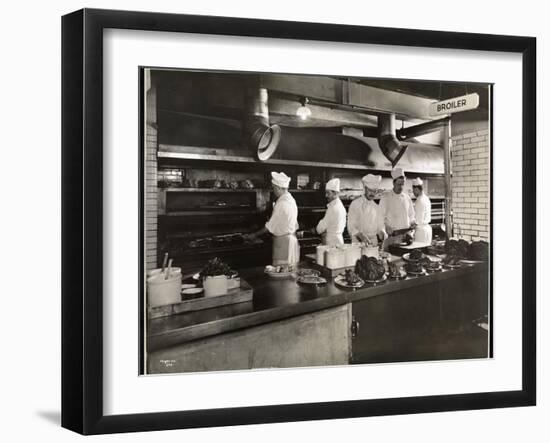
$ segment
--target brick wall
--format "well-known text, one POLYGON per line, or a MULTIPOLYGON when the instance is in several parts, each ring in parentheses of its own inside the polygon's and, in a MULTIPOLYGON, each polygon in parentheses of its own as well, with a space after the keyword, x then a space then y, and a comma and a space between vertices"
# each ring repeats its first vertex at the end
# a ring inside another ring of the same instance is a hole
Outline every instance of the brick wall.
POLYGON ((156 123, 156 87, 153 84, 146 93, 146 123, 145 146, 145 214, 145 244, 146 270, 157 268, 157 212, 158 200, 157 177, 157 153, 158 145, 156 123))
POLYGON ((490 165, 490 151, 489 130, 483 129, 474 131, 470 131, 452 136, 452 202, 454 230, 454 236, 459 235, 455 225, 460 226, 464 238, 468 240, 489 239, 489 208, 490 197, 489 193, 490 165))

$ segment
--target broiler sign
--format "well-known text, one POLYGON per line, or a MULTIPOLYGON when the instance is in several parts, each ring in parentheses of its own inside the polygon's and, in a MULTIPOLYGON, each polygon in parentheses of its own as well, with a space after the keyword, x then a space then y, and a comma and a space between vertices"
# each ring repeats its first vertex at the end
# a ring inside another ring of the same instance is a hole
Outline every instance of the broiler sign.
POLYGON ((468 95, 461 96, 430 104, 430 116, 436 116, 449 114, 475 109, 479 106, 479 96, 476 92, 468 95))

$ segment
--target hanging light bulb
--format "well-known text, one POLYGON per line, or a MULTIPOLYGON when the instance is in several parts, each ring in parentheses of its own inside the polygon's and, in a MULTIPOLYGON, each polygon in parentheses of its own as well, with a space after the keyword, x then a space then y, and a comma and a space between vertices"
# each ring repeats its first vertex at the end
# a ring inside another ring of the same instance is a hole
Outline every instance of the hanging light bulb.
POLYGON ((296 114, 301 120, 305 120, 311 116, 311 110, 307 107, 307 103, 310 101, 305 97, 304 97, 300 99, 301 106, 297 109, 296 114))

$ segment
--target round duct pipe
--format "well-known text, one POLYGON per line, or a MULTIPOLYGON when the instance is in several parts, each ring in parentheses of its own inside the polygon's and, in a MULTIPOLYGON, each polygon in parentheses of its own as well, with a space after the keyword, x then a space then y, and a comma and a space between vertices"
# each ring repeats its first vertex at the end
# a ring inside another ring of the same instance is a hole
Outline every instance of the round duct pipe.
POLYGON ((391 163, 393 168, 397 164, 405 152, 408 145, 402 144, 397 138, 395 124, 395 114, 383 114, 378 116, 378 143, 384 155, 391 163))
POLYGON ((245 108, 244 129, 244 142, 247 147, 254 151, 256 158, 262 161, 268 160, 275 152, 281 137, 281 128, 277 125, 269 125, 268 92, 266 88, 248 88, 247 92, 245 108))

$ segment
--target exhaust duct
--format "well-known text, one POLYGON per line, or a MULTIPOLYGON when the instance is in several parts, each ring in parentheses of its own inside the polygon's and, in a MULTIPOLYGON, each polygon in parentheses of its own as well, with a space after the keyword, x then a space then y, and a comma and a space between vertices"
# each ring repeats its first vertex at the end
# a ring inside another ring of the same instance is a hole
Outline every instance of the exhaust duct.
POLYGON ((266 88, 257 87, 259 88, 248 88, 246 93, 245 112, 243 129, 244 143, 246 147, 254 151, 256 158, 261 161, 268 160, 276 152, 281 136, 281 128, 277 125, 269 125, 268 92, 266 88))
POLYGON ((378 135, 377 140, 383 154, 391 163, 392 167, 395 167, 407 149, 408 145, 401 143, 396 136, 395 119, 395 114, 383 114, 378 116, 378 135))

